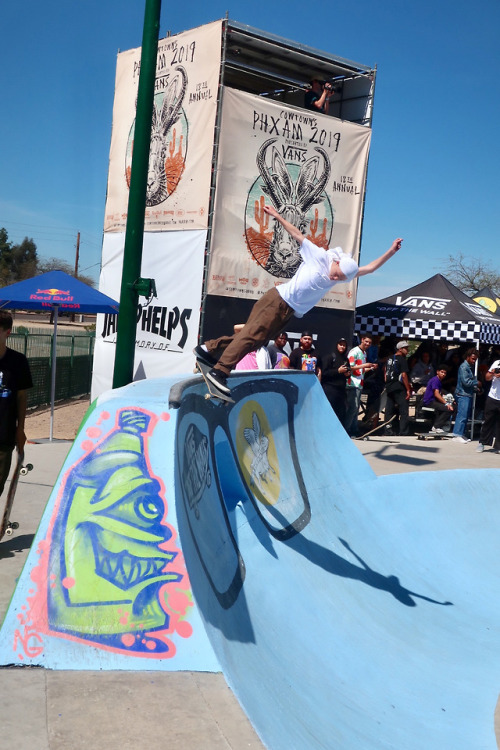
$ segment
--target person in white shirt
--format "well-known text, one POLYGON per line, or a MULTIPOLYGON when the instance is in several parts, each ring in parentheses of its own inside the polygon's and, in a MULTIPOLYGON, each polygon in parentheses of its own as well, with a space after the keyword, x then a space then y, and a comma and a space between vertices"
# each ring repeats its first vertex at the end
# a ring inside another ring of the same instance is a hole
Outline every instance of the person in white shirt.
POLYGON ((264 211, 281 224, 291 237, 300 243, 301 264, 292 278, 265 293, 255 304, 246 323, 238 334, 210 340, 194 348, 195 357, 212 368, 206 375, 212 384, 222 392, 228 394, 227 377, 241 359, 250 351, 257 349, 278 334, 292 316, 301 317, 319 302, 324 295, 337 283, 346 283, 355 278, 372 273, 388 261, 401 248, 402 238, 395 239, 389 249, 381 256, 367 265, 359 267, 355 261, 339 247, 325 250, 311 242, 293 225, 281 216, 273 206, 265 206, 264 211))
POLYGON ((496 359, 486 373, 485 380, 492 383, 485 403, 484 414, 484 421, 481 428, 477 452, 483 452, 485 446, 492 445, 494 440, 494 452, 500 453, 500 359, 496 359))

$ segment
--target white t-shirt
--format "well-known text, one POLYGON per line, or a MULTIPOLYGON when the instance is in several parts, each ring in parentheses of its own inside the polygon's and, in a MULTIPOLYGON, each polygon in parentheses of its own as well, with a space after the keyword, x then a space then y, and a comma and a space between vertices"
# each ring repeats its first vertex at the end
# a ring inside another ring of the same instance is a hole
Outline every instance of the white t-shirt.
POLYGON ((297 317, 301 317, 316 305, 324 295, 328 291, 337 283, 343 283, 329 278, 329 273, 332 261, 339 260, 342 254, 342 249, 338 247, 326 251, 305 238, 302 242, 299 251, 303 261, 292 278, 276 288, 283 300, 294 310, 297 317))
MULTIPOLYGON (((488 396, 496 400, 500 400, 500 378, 494 376, 491 382, 491 386, 489 391, 488 396)), ((500 360, 496 360, 489 369, 488 372, 494 372, 495 368, 500 368, 500 360)))

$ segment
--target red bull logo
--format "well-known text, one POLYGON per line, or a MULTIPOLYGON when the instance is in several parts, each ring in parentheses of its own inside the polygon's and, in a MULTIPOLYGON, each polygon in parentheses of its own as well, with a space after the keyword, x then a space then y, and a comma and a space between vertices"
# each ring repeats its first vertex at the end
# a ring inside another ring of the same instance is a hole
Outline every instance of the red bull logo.
MULTIPOLYGON (((71 295, 70 290, 63 290, 56 288, 49 288, 47 289, 37 289, 37 292, 30 295, 30 299, 40 301, 43 303, 48 303, 47 306, 57 304, 64 306, 62 303, 70 303, 74 301, 74 297, 71 295)), ((75 305, 71 305, 73 308, 75 305)))
POLYGON ((67 296, 71 293, 70 292, 69 290, 65 291, 54 288, 50 289, 44 289, 40 290, 40 289, 37 290, 37 294, 46 294, 51 296, 60 295, 67 296))

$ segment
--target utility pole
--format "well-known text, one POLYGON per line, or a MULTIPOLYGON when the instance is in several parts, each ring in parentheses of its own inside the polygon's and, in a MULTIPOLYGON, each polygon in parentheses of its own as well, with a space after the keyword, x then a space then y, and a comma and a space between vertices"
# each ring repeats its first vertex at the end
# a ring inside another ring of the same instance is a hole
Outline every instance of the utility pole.
POLYGON ((143 293, 148 281, 140 278, 147 188, 147 178, 154 97, 154 90, 161 8, 161 0, 146 0, 138 91, 128 208, 125 239, 122 277, 113 381, 113 388, 120 387, 132 382, 135 350, 137 309, 139 293, 143 293))
POLYGON ((76 247, 75 266, 74 275, 76 279, 78 275, 79 258, 80 242, 80 232, 78 232, 77 235, 76 247))
MULTIPOLYGON (((76 247, 75 264, 74 277, 77 278, 78 276, 79 254, 80 244, 80 232, 78 232, 77 235, 76 247)), ((75 313, 73 313, 71 317, 71 322, 75 322, 75 313)))

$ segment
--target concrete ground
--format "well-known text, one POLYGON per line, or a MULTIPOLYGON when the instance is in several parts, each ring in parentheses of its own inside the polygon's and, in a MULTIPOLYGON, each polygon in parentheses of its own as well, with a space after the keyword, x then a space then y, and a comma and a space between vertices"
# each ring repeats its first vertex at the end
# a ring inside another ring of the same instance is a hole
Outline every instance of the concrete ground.
MULTIPOLYGON (((263 747, 222 676, 204 673, 100 672, 51 671, 34 668, 4 668, 1 673, 0 696, 3 747, 14 747, 18 750, 89 750, 97 746, 101 750, 135 750, 139 747, 199 750, 232 750, 255 749, 263 747)), ((26 446, 26 460, 34 464, 34 470, 20 480, 13 519, 20 523, 19 531, 0 542, 0 622, 4 616, 45 506, 71 444, 67 441, 26 446)), ((374 437, 355 442, 377 475, 447 469, 480 468, 500 468, 500 456, 488 449, 480 455, 475 452, 477 442, 463 445, 447 440, 418 441, 415 437, 402 438, 374 437)))

